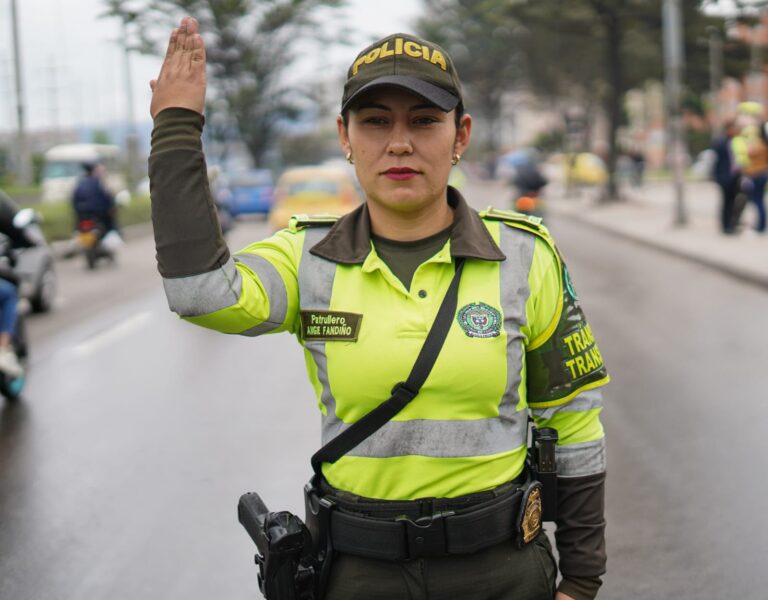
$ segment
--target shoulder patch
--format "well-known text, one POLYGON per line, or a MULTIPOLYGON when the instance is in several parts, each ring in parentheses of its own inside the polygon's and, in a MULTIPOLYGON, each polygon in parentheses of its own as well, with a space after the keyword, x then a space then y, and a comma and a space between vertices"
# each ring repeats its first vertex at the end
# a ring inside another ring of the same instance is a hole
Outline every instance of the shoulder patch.
POLYGON ((298 214, 291 217, 289 221, 288 230, 295 232, 308 228, 313 227, 331 227, 340 219, 340 215, 324 214, 311 215, 303 214, 298 214))
POLYGON ((529 215, 510 210, 506 210, 490 207, 484 211, 480 212, 480 216, 487 219, 518 223, 525 225, 537 230, 543 228, 542 222, 542 218, 529 215))
POLYGON ((542 218, 523 214, 515 211, 498 209, 491 207, 479 213, 480 217, 484 219, 504 222, 507 226, 532 233, 543 239, 552 249, 557 254, 558 252, 555 243, 548 229, 544 226, 542 218))

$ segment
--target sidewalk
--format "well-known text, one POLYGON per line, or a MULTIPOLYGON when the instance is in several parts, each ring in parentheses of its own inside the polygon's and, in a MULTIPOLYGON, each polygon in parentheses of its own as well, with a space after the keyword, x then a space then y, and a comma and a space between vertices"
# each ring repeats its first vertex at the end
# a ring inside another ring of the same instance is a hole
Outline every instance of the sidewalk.
POLYGON ((683 227, 673 226, 675 198, 673 185, 669 182, 650 182, 639 188, 627 188, 623 190, 625 201, 605 204, 598 203, 596 191, 583 191, 578 195, 566 198, 556 189, 547 189, 547 209, 551 214, 574 219, 613 234, 686 258, 749 282, 768 288, 768 234, 759 235, 752 229, 755 218, 754 206, 750 205, 744 210, 741 234, 730 236, 721 235, 718 224, 719 188, 712 182, 686 182, 685 202, 689 222, 683 227))

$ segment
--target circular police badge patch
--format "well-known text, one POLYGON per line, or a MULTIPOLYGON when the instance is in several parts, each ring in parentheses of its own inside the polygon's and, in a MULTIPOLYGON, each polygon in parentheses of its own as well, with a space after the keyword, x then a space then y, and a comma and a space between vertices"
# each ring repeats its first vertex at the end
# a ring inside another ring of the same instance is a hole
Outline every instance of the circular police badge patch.
POLYGON ((563 262, 562 270, 563 268, 563 278, 564 286, 567 292, 573 300, 578 300, 577 295, 572 283, 569 272, 567 268, 563 262))
POLYGON ((467 336, 479 338, 490 338, 499 336, 501 327, 501 315, 498 310, 484 303, 471 303, 461 308, 457 315, 457 320, 467 336))

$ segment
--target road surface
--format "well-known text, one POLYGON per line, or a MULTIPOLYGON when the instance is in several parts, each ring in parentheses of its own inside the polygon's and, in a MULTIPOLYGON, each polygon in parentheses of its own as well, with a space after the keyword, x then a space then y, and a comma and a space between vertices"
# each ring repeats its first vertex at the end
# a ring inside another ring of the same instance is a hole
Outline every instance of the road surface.
MULTIPOLYGON (((79 260, 60 263, 61 294, 53 314, 31 319, 34 358, 30 383, 22 403, 0 403, 0 598, 10 600, 257 599, 253 546, 235 519, 239 494, 256 489, 272 507, 301 512, 301 487, 310 474, 308 458, 319 444, 319 419, 299 345, 287 334, 247 340, 213 333, 180 322, 167 309, 154 263, 151 236, 130 241, 115 268, 86 272, 79 260)), ((607 512, 609 567, 600 599, 764 598, 753 582, 760 581, 768 548, 768 521, 760 515, 768 489, 763 473, 766 453, 766 292, 695 265, 554 217, 551 222, 612 377, 604 413, 609 455, 607 512)), ((233 248, 267 234, 263 223, 249 220, 233 231, 233 248)), ((482 187, 473 194, 477 207, 498 202, 482 187)))

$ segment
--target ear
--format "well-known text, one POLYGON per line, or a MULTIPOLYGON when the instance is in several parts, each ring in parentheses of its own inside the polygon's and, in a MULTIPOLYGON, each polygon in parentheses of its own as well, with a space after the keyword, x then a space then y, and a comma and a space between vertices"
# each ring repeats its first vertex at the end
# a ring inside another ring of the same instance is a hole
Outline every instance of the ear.
POLYGON ((338 115, 336 120, 337 122, 337 126, 338 134, 340 145, 345 155, 351 152, 351 147, 348 133, 347 128, 344 124, 342 116, 338 115))
POLYGON ((472 124, 472 119, 470 115, 465 113, 460 120, 460 125, 457 131, 454 146, 454 152, 459 155, 463 155, 470 143, 472 124))

